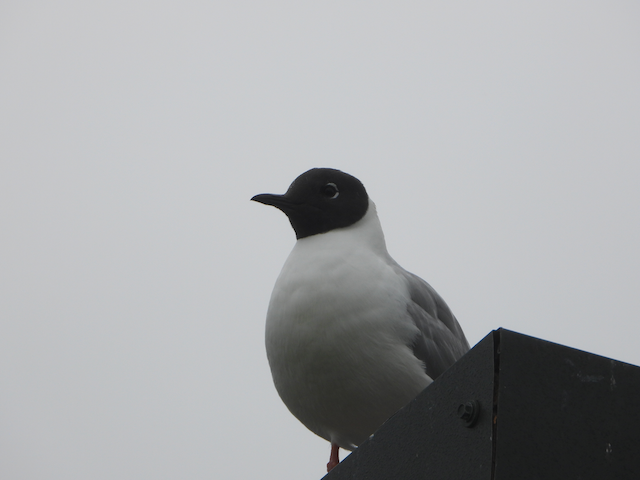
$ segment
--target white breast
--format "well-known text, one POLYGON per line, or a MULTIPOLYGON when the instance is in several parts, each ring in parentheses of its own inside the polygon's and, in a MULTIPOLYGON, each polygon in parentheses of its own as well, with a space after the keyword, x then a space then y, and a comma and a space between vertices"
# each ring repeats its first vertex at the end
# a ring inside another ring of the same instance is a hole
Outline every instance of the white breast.
POLYGON ((353 226, 298 240, 286 262, 274 288, 267 315, 266 336, 267 353, 275 385, 283 401, 294 415, 313 432, 347 449, 352 449, 366 439, 392 414, 412 399, 431 382, 419 360, 414 356, 410 346, 418 330, 407 314, 408 291, 405 280, 393 271, 394 262, 388 254, 374 205, 370 201, 370 207, 364 218, 353 226))

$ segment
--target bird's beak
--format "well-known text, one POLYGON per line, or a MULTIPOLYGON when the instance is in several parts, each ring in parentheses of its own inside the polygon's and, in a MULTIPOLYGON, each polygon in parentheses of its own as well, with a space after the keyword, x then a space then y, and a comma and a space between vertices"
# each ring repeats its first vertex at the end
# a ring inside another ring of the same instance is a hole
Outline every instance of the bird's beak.
POLYGON ((251 200, 267 205, 273 206, 285 212, 289 211, 295 205, 287 199, 284 195, 270 194, 259 194, 251 198, 251 200))
POLYGON ((259 194, 252 197, 250 201, 254 201, 268 205, 274 205, 274 203, 278 202, 278 200, 282 198, 282 195, 270 194, 259 194))

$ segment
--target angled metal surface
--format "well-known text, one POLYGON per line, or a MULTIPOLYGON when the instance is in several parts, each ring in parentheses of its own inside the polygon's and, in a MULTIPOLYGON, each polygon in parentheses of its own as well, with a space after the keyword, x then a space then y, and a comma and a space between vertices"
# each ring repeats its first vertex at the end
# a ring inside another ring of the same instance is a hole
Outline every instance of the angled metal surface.
POLYGON ((324 480, 387 480, 391 479, 466 480, 536 480, 605 479, 640 480, 640 367, 628 364, 499 328, 489 334, 415 399, 390 419, 369 439, 326 476, 324 480))
POLYGON ((500 330, 497 425, 495 461, 495 480, 504 480, 516 478, 524 480, 547 479, 640 479, 640 368, 628 364, 506 330, 500 330))

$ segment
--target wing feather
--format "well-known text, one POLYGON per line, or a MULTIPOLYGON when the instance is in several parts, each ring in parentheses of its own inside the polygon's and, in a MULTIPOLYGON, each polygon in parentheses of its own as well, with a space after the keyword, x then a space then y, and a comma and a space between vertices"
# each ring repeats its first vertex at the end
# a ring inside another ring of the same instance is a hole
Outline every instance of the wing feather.
POLYGON ((397 273, 401 275, 406 279, 409 290, 411 302, 406 306, 409 315, 419 330, 411 346, 415 356, 423 362, 426 373, 433 379, 439 376, 469 350, 469 344, 457 320, 444 300, 430 285, 419 277, 397 266, 397 273))

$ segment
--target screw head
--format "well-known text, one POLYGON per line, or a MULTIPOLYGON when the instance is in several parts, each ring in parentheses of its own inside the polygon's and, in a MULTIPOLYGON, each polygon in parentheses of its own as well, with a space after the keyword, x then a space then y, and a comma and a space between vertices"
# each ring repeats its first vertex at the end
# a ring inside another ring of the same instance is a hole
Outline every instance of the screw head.
POLYGON ((458 417, 463 421, 465 426, 469 428, 473 427, 477 421, 480 411, 480 403, 476 400, 472 400, 462 404, 460 404, 457 411, 458 417))

